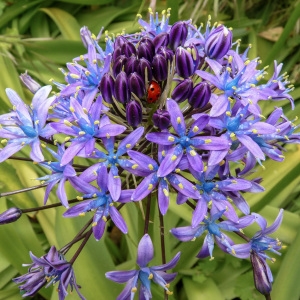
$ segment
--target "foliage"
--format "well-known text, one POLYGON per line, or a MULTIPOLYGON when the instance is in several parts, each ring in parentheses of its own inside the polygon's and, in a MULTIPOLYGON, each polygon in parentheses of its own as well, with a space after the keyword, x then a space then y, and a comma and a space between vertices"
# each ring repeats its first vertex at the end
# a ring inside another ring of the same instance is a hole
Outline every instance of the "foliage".
MULTIPOLYGON (((29 93, 21 86, 18 75, 26 71, 42 85, 48 84, 50 77, 57 81, 62 81, 62 76, 58 68, 64 67, 65 63, 85 52, 79 33, 80 27, 86 25, 92 32, 98 33, 102 26, 112 34, 120 33, 125 28, 128 33, 136 32, 139 27, 135 17, 137 12, 147 15, 148 1, 126 0, 33 0, 14 0, 0 3, 0 66, 2 73, 0 84, 1 113, 8 111, 10 104, 4 90, 8 87, 15 89, 24 100, 29 93)), ((283 101, 275 104, 282 106, 286 115, 291 119, 300 114, 300 56, 299 47, 300 41, 299 28, 300 2, 295 0, 283 1, 242 0, 198 1, 157 1, 156 8, 157 12, 172 6, 172 21, 192 18, 196 23, 205 22, 210 13, 213 21, 222 21, 225 25, 233 28, 234 37, 242 39, 241 47, 245 49, 249 43, 253 44, 249 54, 251 58, 260 57, 265 64, 270 64, 270 75, 274 59, 284 63, 284 71, 291 74, 290 79, 296 89, 291 93, 295 100, 295 110, 291 112, 289 103, 283 101)), ((253 195, 248 200, 252 211, 262 213, 271 225, 278 213, 278 208, 285 208, 283 223, 276 235, 288 247, 271 267, 275 278, 272 295, 272 299, 300 299, 300 286, 297 281, 300 270, 300 258, 298 254, 300 245, 300 158, 300 146, 288 145, 288 151, 283 164, 268 160, 264 164, 265 170, 257 166, 257 171, 262 178, 266 192, 253 195)), ((62 229, 74 237, 86 221, 82 219, 61 219, 64 209, 53 211, 40 211, 15 223, 0 227, 0 299, 13 300, 21 299, 18 289, 10 279, 26 272, 21 263, 29 262, 29 250, 41 257, 52 244, 59 248, 68 242, 68 236, 61 234, 62 229)), ((199 247, 191 247, 185 243, 179 244, 167 233, 165 242, 171 250, 167 255, 169 261, 179 250, 183 254, 176 269, 179 273, 174 290, 174 299, 232 299, 236 297, 243 299, 263 299, 254 291, 250 262, 234 263, 232 257, 226 257, 220 252, 216 253, 214 262, 199 262, 195 257, 202 241, 196 241, 199 247)), ((127 223, 129 235, 121 237, 114 227, 110 228, 104 239, 98 242, 91 239, 78 259, 77 282, 82 283, 84 287, 82 291, 89 300, 93 300, 97 294, 106 299, 115 299, 122 288, 104 278, 104 272, 115 269, 122 270, 130 269, 134 264, 136 248, 142 232, 142 224, 136 227, 138 217, 143 213, 143 208, 132 204, 125 207, 122 213, 127 223)), ((12 161, 2 163, 0 177, 0 193, 35 185, 31 178, 38 178, 43 174, 38 167, 33 170, 28 163, 12 161)), ((7 196, 1 194, 0 212, 16 205, 26 209, 43 203, 43 193, 40 189, 25 193, 7 196)), ((165 228, 187 225, 190 221, 189 208, 170 204, 170 212, 165 219, 165 228)), ((54 288, 42 289, 34 299, 57 299, 57 293, 54 288)), ((272 111, 274 103, 263 106, 263 110, 265 117, 272 111)), ((158 224, 158 213, 152 213, 153 224, 158 224)), ((153 291, 154 299, 161 299, 160 291, 153 291)), ((159 252, 159 241, 153 241, 155 250, 159 252)), ((69 295, 67 299, 78 299, 76 293, 69 295)), ((149 230, 159 232, 159 227, 154 225, 149 230)), ((55 196, 50 195, 50 201, 56 203, 55 196)), ((248 233, 254 233, 258 228, 251 228, 248 233)))

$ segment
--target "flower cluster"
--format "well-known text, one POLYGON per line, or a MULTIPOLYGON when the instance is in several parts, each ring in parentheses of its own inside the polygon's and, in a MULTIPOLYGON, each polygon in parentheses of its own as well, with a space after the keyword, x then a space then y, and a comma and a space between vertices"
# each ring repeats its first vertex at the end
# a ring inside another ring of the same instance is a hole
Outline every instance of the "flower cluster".
POLYGON ((37 257, 31 253, 30 254, 33 263, 29 265, 28 273, 21 276, 13 279, 17 284, 20 284, 20 290, 24 292, 23 297, 29 296, 33 296, 41 287, 50 285, 59 282, 58 289, 59 300, 64 300, 67 294, 68 294, 67 289, 69 285, 72 291, 74 287, 81 300, 85 299, 79 291, 79 286, 77 285, 73 269, 71 264, 64 259, 63 255, 62 255, 53 245, 47 254, 40 258, 37 257))
MULTIPOLYGON (((32 104, 28 107, 13 90, 7 89, 7 95, 13 106, 13 110, 7 114, 0 116, 0 136, 5 147, 0 151, 0 162, 5 161, 26 146, 31 147, 30 159, 51 172, 39 178, 47 186, 44 199, 45 205, 51 191, 56 187, 57 198, 66 209, 63 216, 69 218, 88 214, 92 216, 90 233, 98 240, 103 236, 107 221, 111 220, 125 235, 128 229, 120 208, 130 202, 136 202, 151 198, 156 199, 161 218, 168 213, 171 193, 175 194, 177 205, 186 204, 193 208, 190 226, 169 229, 173 236, 183 242, 191 241, 207 231, 199 257, 213 256, 214 243, 224 252, 240 258, 251 258, 254 270, 256 287, 262 294, 269 294, 271 290, 272 274, 266 262, 268 250, 277 254, 282 244, 267 236, 278 227, 282 219, 282 209, 273 226, 267 227, 264 217, 250 211, 250 207, 242 195, 246 192, 253 193, 264 191, 259 178, 249 180, 245 177, 252 172, 257 163, 262 164, 266 157, 278 161, 283 161, 283 144, 288 143, 300 143, 297 128, 283 113, 282 108, 276 108, 266 119, 262 114, 259 101, 288 99, 292 104, 289 82, 280 74, 281 66, 275 62, 275 72, 269 81, 263 81, 266 69, 259 69, 259 59, 250 60, 247 55, 249 48, 240 54, 239 43, 233 43, 231 30, 223 25, 217 24, 213 26, 208 22, 204 30, 193 25, 191 21, 181 21, 169 26, 169 11, 164 12, 161 20, 150 11, 150 23, 140 18, 141 32, 134 34, 121 34, 115 38, 105 35, 106 49, 101 48, 96 37, 85 27, 80 32, 87 53, 67 64, 67 71, 62 70, 66 83, 53 82, 60 91, 54 96, 48 97, 52 86, 41 87, 25 73, 21 79, 33 94, 32 104), (248 238, 239 231, 255 222, 262 228, 253 238, 248 238), (67 180, 80 195, 70 202, 64 187, 67 180), (236 232, 245 240, 245 244, 236 244, 224 231, 236 232), (53 160, 45 160, 51 155, 53 160), (240 166, 234 170, 234 165, 240 166)), ((145 217, 145 234, 140 241, 137 252, 139 270, 107 272, 106 277, 119 283, 128 283, 118 299, 133 299, 134 293, 140 287, 140 299, 152 299, 150 280, 160 285, 169 293, 168 285, 177 275, 164 272, 174 267, 179 259, 179 253, 168 263, 153 267, 146 266, 153 257, 153 245, 147 231, 149 219, 145 217)), ((32 255, 33 262, 27 274, 15 279, 16 283, 27 282, 19 287, 27 292, 23 296, 35 294, 49 279, 51 283, 59 282, 59 297, 65 299, 67 286, 79 290, 71 267, 53 247, 41 260, 32 255)), ((0 215, 0 224, 13 222, 21 216, 22 210, 15 208, 0 215)), ((81 235, 86 243, 89 234, 81 235)))

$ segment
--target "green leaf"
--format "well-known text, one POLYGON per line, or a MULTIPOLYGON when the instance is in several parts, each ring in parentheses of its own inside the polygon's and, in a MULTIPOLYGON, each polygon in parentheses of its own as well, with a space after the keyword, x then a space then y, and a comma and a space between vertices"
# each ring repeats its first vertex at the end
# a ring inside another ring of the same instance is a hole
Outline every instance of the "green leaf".
POLYGON ((187 295, 188 300, 196 300, 194 299, 201 300, 213 299, 216 300, 224 300, 223 296, 221 292, 215 283, 212 279, 208 279, 203 283, 201 283, 194 281, 187 277, 183 277, 183 285, 187 295))
MULTIPOLYGON (((0 241, 1 239, 0 251, 1 255, 5 256, 8 261, 22 274, 26 269, 21 265, 24 263, 30 263, 29 250, 31 250, 34 254, 38 256, 43 254, 43 250, 29 221, 25 214, 18 221, 13 223, 0 226, 0 241)), ((7 208, 3 199, 0 203, 0 211, 5 211, 7 208)))
MULTIPOLYGON (((112 0, 84 0, 84 5, 104 5, 112 3, 112 0)), ((56 0, 56 2, 60 2, 71 3, 81 5, 83 4, 83 1, 81 0, 56 0)))
MULTIPOLYGON (((122 15, 126 14, 131 13, 132 9, 132 6, 126 7, 128 8, 120 9, 119 7, 113 6, 110 6, 106 7, 100 7, 99 9, 92 11, 84 11, 80 14, 78 16, 78 21, 81 26, 88 26, 89 30, 96 35, 97 35, 101 28, 104 27, 105 31, 107 29, 108 25, 112 23, 115 19, 122 15)), ((132 19, 133 23, 134 19, 132 19)))
MULTIPOLYGON (((48 41, 36 41, 27 46, 30 47, 28 52, 33 56, 29 56, 30 59, 41 60, 41 63, 47 62, 48 65, 52 63, 60 64, 64 65, 68 62, 71 62, 73 58, 78 57, 79 55, 87 53, 87 51, 84 47, 81 41, 52 40, 48 41)), ((49 73, 49 78, 52 77, 52 72, 50 68, 49 73)), ((79 31, 77 33, 78 37, 80 36, 79 31)))
POLYGON ((50 8, 43 8, 40 10, 44 12, 50 17, 51 17, 58 27, 61 32, 63 36, 66 40, 80 41, 81 40, 80 35, 80 27, 76 19, 72 15, 61 9, 52 7, 48 7, 50 8))
POLYGON ((11 107, 11 104, 5 92, 5 89, 9 87, 16 91, 20 96, 23 100, 24 96, 23 91, 21 85, 18 72, 16 71, 16 67, 10 58, 0 55, 0 62, 1 72, 4 76, 1 77, 0 86, 0 97, 3 102, 9 107, 11 107))
POLYGON ((300 274, 300 258, 299 254, 300 244, 300 227, 299 225, 298 233, 296 238, 288 249, 287 253, 285 255, 278 273, 275 279, 275 282, 273 288, 272 295, 272 299, 275 300, 289 299, 290 300, 298 300, 300 297, 299 272, 300 274))
POLYGON ((46 1, 44 0, 38 0, 34 1, 28 0, 20 0, 18 1, 17 1, 12 5, 11 6, 6 8, 4 12, 1 16, 0 21, 0 28, 1 28, 8 25, 6 24, 9 22, 17 16, 22 14, 26 12, 27 10, 40 3, 42 3, 46 1))
MULTIPOLYGON (((265 189, 265 191, 261 193, 253 194, 245 194, 245 197, 251 207, 251 211, 259 211, 266 205, 271 204, 273 200, 277 195, 281 193, 284 188, 292 182, 295 178, 299 176, 300 164, 299 159, 300 151, 299 147, 293 151, 289 151, 285 156, 285 160, 282 162, 278 162, 267 160, 264 164, 265 170, 260 171, 260 175, 263 179, 262 185, 265 189)), ((258 176, 256 172, 251 177, 255 177, 254 178, 258 176)), ((262 169, 259 165, 257 169, 262 169)), ((288 191, 285 192, 288 193, 288 191)))

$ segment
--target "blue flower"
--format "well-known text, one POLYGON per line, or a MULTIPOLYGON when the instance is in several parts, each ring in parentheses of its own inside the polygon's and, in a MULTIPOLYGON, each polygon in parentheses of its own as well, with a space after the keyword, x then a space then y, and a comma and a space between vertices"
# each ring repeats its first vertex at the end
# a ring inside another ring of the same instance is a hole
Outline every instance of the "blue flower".
POLYGON ((57 123, 52 122, 51 125, 57 133, 64 133, 75 137, 71 139, 67 137, 72 141, 70 146, 66 150, 63 155, 61 161, 61 165, 67 165, 76 155, 80 155, 84 157, 89 157, 93 155, 95 148, 96 138, 109 138, 118 135, 124 131, 126 127, 118 124, 111 124, 107 116, 103 116, 101 120, 99 120, 102 106, 102 100, 100 95, 89 109, 90 110, 85 109, 75 98, 71 97, 70 102, 70 108, 69 108, 73 115, 72 123, 66 119, 63 122, 57 123))
MULTIPOLYGON (((167 212, 169 204, 170 199, 169 192, 169 184, 176 190, 181 193, 186 197, 197 198, 199 197, 199 193, 195 189, 192 183, 177 173, 179 172, 181 167, 181 163, 177 164, 176 172, 171 171, 163 176, 158 175, 159 166, 155 160, 144 154, 140 153, 136 151, 131 150, 127 152, 132 159, 133 159, 134 163, 128 162, 126 166, 124 165, 125 169, 134 174, 140 176, 145 177, 140 183, 137 187, 132 195, 131 200, 138 201, 143 199, 152 192, 158 187, 158 202, 160 211, 163 215, 167 212)), ((165 159, 161 155, 160 162, 163 163, 165 159)))
POLYGON ((261 110, 257 102, 260 100, 267 100, 276 95, 276 94, 270 87, 266 86, 258 88, 256 86, 264 74, 264 70, 257 70, 258 61, 257 59, 250 61, 248 60, 244 61, 242 57, 235 52, 232 51, 226 65, 223 65, 217 61, 209 58, 205 59, 208 64, 215 75, 212 74, 206 71, 199 70, 195 71, 196 74, 223 92, 217 96, 212 102, 212 108, 209 115, 214 117, 222 115, 228 107, 230 100, 234 99, 238 102, 242 103, 243 107, 249 105, 248 110, 252 113, 257 116, 261 114, 261 110))
POLYGON ((162 18, 163 19, 159 20, 158 15, 158 13, 155 14, 155 18, 153 12, 151 8, 149 8, 149 11, 150 19, 149 23, 143 20, 141 15, 138 15, 139 19, 138 21, 140 25, 144 28, 146 34, 150 34, 155 36, 161 33, 168 32, 172 26, 168 25, 170 16, 170 9, 167 10, 167 14, 165 10, 162 13, 162 18))
POLYGON ((191 125, 191 126, 187 133, 186 126, 184 117, 177 103, 173 99, 168 99, 166 105, 171 117, 171 122, 177 136, 165 130, 161 132, 147 134, 146 137, 149 141, 156 143, 160 145, 169 146, 169 149, 157 172, 158 177, 162 177, 172 172, 180 161, 185 151, 191 167, 195 170, 201 172, 203 169, 203 165, 201 155, 194 149, 209 150, 228 150, 230 143, 225 139, 219 137, 199 135, 208 123, 209 117, 205 115, 199 118, 191 125))
POLYGON ((63 215, 65 217, 72 217, 83 216, 87 212, 94 211, 93 224, 93 232, 96 240, 99 240, 102 236, 104 232, 107 219, 109 215, 115 224, 123 233, 127 233, 127 226, 122 216, 114 205, 114 202, 126 202, 130 201, 133 190, 122 190, 117 199, 113 199, 111 195, 115 187, 111 181, 113 179, 108 176, 106 167, 103 163, 98 170, 97 182, 98 188, 77 177, 73 178, 71 182, 75 189, 85 194, 77 199, 90 199, 81 202, 68 209, 63 215))
POLYGON ((101 159, 101 163, 96 163, 84 171, 80 176, 81 179, 90 182, 96 179, 98 172, 99 167, 103 165, 110 168, 108 176, 109 176, 109 181, 108 181, 110 193, 113 200, 116 201, 120 197, 121 189, 121 179, 119 175, 119 171, 118 166, 125 168, 130 163, 127 158, 123 157, 125 153, 133 148, 141 137, 144 131, 144 127, 139 127, 124 138, 119 144, 115 151, 115 145, 116 145, 114 137, 106 138, 102 138, 103 144, 108 153, 96 149, 93 158, 101 159))
POLYGON ((24 292, 23 297, 32 296, 34 295, 44 286, 48 287, 52 284, 58 283, 58 292, 59 300, 64 300, 68 294, 67 290, 69 286, 72 292, 74 287, 80 299, 85 300, 85 299, 81 294, 79 290, 79 286, 77 285, 75 275, 71 264, 65 260, 64 256, 52 246, 47 254, 39 258, 34 255, 30 252, 30 256, 33 262, 33 263, 29 265, 28 273, 21 276, 13 279, 14 283, 20 284, 19 289, 24 292))
POLYGON ((1 116, 0 123, 1 124, 6 126, 0 129, 0 137, 4 138, 8 140, 7 145, 0 151, 0 162, 2 162, 20 150, 27 145, 31 146, 30 158, 34 161, 39 162, 45 160, 41 150, 41 146, 40 137, 47 138, 53 135, 55 131, 46 123, 48 115, 48 110, 55 98, 54 96, 47 98, 52 88, 51 86, 46 86, 41 88, 34 94, 31 105, 30 107, 25 104, 16 92, 8 88, 6 91, 8 97, 13 106, 13 112, 1 116))
POLYGON ((184 242, 194 240, 203 234, 205 230, 209 231, 205 237, 203 245, 200 251, 197 256, 199 258, 203 258, 209 256, 213 259, 214 242, 216 241, 219 247, 225 252, 230 252, 230 250, 234 255, 235 253, 233 246, 234 244, 232 240, 225 234, 220 230, 233 231, 238 231, 242 228, 247 226, 253 222, 253 218, 249 217, 244 217, 244 222, 236 223, 229 221, 223 221, 216 223, 221 217, 224 214, 225 210, 223 210, 216 213, 209 218, 208 217, 204 218, 202 222, 198 225, 193 227, 192 226, 180 227, 171 229, 170 232, 179 240, 184 242))
POLYGON ((65 207, 69 208, 66 192, 64 187, 67 180, 72 180, 72 178, 76 176, 76 172, 72 165, 72 159, 67 165, 61 165, 61 160, 64 154, 65 150, 64 145, 57 144, 57 152, 53 151, 52 149, 48 148, 47 149, 57 161, 54 162, 50 161, 46 162, 42 162, 39 164, 53 172, 48 175, 41 177, 37 178, 37 180, 41 180, 48 183, 45 193, 44 200, 44 204, 46 204, 48 198, 51 191, 57 183, 58 185, 56 193, 58 198, 65 207))
POLYGON ((150 236, 146 233, 140 241, 138 246, 137 257, 137 264, 140 270, 122 271, 112 271, 105 274, 107 278, 114 281, 118 283, 125 283, 127 282, 126 286, 122 292, 118 297, 117 300, 129 299, 133 299, 134 295, 138 288, 138 283, 141 282, 140 289, 140 299, 148 300, 152 298, 151 289, 151 281, 163 287, 167 292, 167 294, 173 294, 169 290, 169 282, 173 281, 177 274, 178 273, 169 273, 164 272, 175 267, 180 257, 180 252, 176 254, 172 260, 168 263, 161 265, 149 267, 147 266, 153 258, 154 254, 154 250, 152 242, 150 236))

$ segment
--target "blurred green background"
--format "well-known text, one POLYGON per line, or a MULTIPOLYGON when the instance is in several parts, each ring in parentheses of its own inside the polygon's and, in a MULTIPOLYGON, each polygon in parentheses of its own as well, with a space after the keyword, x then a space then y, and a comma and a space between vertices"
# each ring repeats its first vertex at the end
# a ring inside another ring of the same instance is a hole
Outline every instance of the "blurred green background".
MULTIPOLYGON (((23 99, 30 101, 31 95, 22 87, 18 75, 26 71, 42 85, 48 84, 51 78, 60 82, 65 82, 59 69, 79 55, 86 53, 79 35, 80 28, 86 25, 96 36, 102 27, 114 35, 125 30, 130 33, 138 31, 140 26, 136 21, 136 14, 141 13, 146 20, 149 5, 158 13, 171 6, 171 23, 191 18, 195 24, 206 23, 209 14, 213 23, 217 21, 233 28, 234 40, 241 39, 241 48, 245 49, 251 43, 250 58, 261 57, 262 66, 270 65, 268 72, 271 77, 274 59, 284 63, 284 71, 290 75, 289 79, 295 88, 292 94, 296 107, 293 112, 288 101, 262 103, 265 117, 277 106, 283 106, 286 115, 292 120, 300 113, 300 1, 248 0, 205 0, 201 1, 191 0, 146 1, 126 0, 12 0, 0 2, 0 113, 8 112, 10 105, 4 89, 9 87, 17 91, 23 99)), ((251 206, 251 210, 262 214, 271 225, 281 208, 285 209, 283 224, 275 235, 287 246, 271 265, 275 280, 272 295, 273 300, 298 300, 300 296, 299 274, 300 270, 300 146, 287 145, 286 159, 281 163, 267 160, 264 164, 265 170, 258 165, 256 176, 262 176, 266 192, 246 196, 251 206)), ((168 234, 168 230, 180 222, 190 222, 190 213, 187 207, 172 205, 165 221, 166 232, 167 260, 180 250, 182 257, 176 269, 179 275, 171 287, 174 292, 170 299, 187 300, 218 299, 265 299, 254 290, 250 263, 216 251, 214 261, 194 259, 202 242, 179 244, 168 234)), ((61 247, 69 241, 87 219, 64 219, 60 216, 65 210, 61 209, 42 212, 21 218, 18 222, 0 227, 0 300, 14 300, 22 299, 18 289, 10 279, 26 272, 21 263, 30 263, 29 251, 41 257, 52 244, 61 247)), ((82 285, 82 292, 88 300, 115 299, 123 287, 106 279, 104 273, 109 270, 134 268, 136 248, 143 229, 139 208, 131 203, 122 211, 129 228, 129 234, 116 244, 113 240, 113 232, 108 233, 99 243, 91 239, 75 264, 77 282, 82 285)), ((0 191, 5 192, 39 184, 31 178, 41 177, 42 170, 26 162, 11 161, 0 164, 0 191)), ((43 190, 37 191, 0 198, 0 212, 13 205, 25 208, 42 205, 43 190)), ((57 299, 55 288, 42 289, 34 299, 57 299)), ((154 214, 150 231, 158 234, 158 216, 154 214)), ((163 299, 161 290, 154 288, 153 299, 163 299)), ((159 238, 156 234, 155 249, 159 258, 159 238)), ((72 293, 67 299, 78 299, 77 293, 72 293)), ((251 235, 258 228, 250 228, 246 233, 251 235)), ((50 201, 56 202, 55 195, 50 201)))

